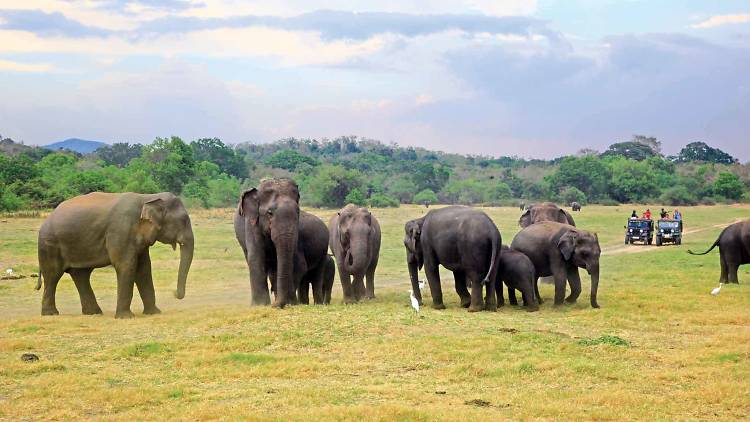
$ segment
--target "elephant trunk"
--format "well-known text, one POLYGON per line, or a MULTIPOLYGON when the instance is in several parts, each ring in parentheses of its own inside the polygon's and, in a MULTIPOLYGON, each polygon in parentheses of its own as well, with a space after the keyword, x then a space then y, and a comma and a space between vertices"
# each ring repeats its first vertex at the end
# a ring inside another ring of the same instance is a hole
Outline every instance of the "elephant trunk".
POLYGON ((294 255, 297 247, 298 233, 296 227, 294 229, 272 236, 276 251, 277 264, 276 281, 276 295, 275 306, 283 308, 287 304, 291 303, 296 293, 293 278, 294 255))
POLYGON ((174 296, 179 299, 183 299, 185 295, 186 281, 189 270, 192 262, 194 249, 194 240, 192 232, 188 232, 190 233, 182 239, 180 246, 180 261, 178 274, 177 289, 174 296))
POLYGON ((590 303, 593 308, 599 308, 597 301, 597 296, 600 272, 598 263, 597 263, 591 267, 589 272, 591 277, 591 290, 590 303))
POLYGON ((355 239, 346 251, 345 256, 345 263, 347 271, 351 274, 364 274, 367 268, 369 261, 368 245, 367 239, 359 241, 355 239))

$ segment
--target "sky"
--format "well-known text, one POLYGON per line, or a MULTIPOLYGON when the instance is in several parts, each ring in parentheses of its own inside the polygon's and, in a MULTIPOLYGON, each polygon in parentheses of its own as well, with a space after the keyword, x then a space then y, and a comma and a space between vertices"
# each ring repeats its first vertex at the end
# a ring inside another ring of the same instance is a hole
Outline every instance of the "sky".
POLYGON ((28 144, 45 144, 72 137, 113 142, 150 142, 153 138, 175 135, 187 140, 216 136, 227 142, 267 142, 289 137, 322 139, 350 135, 464 154, 552 158, 588 148, 604 151, 607 146, 639 134, 658 137, 666 154, 675 154, 688 142, 703 141, 747 162, 750 158, 750 2, 744 0, 384 0, 258 0, 0 0, 0 134, 28 144))

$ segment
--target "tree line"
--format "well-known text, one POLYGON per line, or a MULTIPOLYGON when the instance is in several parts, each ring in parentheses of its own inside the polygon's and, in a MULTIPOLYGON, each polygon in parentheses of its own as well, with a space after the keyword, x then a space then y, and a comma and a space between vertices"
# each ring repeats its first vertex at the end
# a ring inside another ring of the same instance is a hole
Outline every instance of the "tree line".
POLYGON ((187 142, 178 137, 158 138, 148 145, 119 143, 100 148, 93 153, 84 155, 69 151, 51 151, 41 148, 29 147, 0 138, 0 211, 52 208, 67 198, 95 191, 146 193, 168 191, 181 195, 190 206, 213 207, 234 206, 240 190, 255 185, 263 177, 291 177, 300 185, 303 205, 318 207, 339 207, 347 203, 389 208, 403 203, 515 205, 520 201, 549 201, 611 204, 636 202, 680 205, 750 200, 750 165, 742 164, 726 153, 701 142, 690 143, 676 156, 662 156, 659 142, 653 137, 636 136, 630 141, 612 144, 604 153, 585 149, 574 155, 547 160, 450 154, 349 136, 322 140, 290 138, 267 144, 244 143, 231 146, 214 137, 187 142))

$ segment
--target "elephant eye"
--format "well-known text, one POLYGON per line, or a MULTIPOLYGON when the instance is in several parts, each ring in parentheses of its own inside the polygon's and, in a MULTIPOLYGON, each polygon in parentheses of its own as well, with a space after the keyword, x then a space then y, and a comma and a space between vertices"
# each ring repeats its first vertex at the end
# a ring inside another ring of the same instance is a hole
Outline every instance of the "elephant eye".
POLYGON ((272 209, 268 209, 266 212, 269 216, 272 215, 273 215, 273 211, 272 209))

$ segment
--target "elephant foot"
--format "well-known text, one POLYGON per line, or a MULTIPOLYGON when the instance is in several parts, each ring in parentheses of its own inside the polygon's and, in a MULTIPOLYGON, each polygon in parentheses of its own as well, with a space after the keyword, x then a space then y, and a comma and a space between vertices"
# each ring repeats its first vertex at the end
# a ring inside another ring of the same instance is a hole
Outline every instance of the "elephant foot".
POLYGON ((271 306, 274 308, 283 309, 287 304, 283 302, 278 301, 274 301, 274 302, 271 306))
POLYGON ((484 310, 484 306, 482 305, 477 306, 473 305, 472 305, 468 307, 468 312, 480 312, 484 310))
POLYGON ((442 303, 434 303, 431 305, 433 309, 438 310, 442 310, 446 309, 446 306, 442 303))
POLYGON ((344 297, 344 304, 350 305, 351 304, 356 304, 358 301, 358 299, 354 297, 344 297))
POLYGON ((539 310, 539 306, 537 305, 529 305, 526 307, 526 311, 529 312, 536 312, 539 310))
POLYGON ((538 299, 537 297, 538 303, 539 305, 540 303, 540 305, 544 303, 544 301, 540 296, 538 299))
POLYGON ((82 311, 83 315, 94 315, 101 314, 103 313, 100 307, 98 305, 95 307, 91 307, 83 308, 82 311))
POLYGON ((117 311, 115 314, 115 318, 118 319, 130 319, 134 318, 134 316, 133 312, 128 309, 129 310, 117 311))
POLYGON ((518 306, 518 302, 517 299, 509 299, 509 304, 513 306, 518 306))
POLYGON ((465 308, 469 308, 471 305, 471 299, 469 298, 467 299, 461 299, 461 307, 465 308))
POLYGON ((591 303, 592 308, 600 308, 600 307, 596 300, 592 300, 591 303))
POLYGON ((485 304, 485 306, 484 310, 486 311, 493 312, 497 312, 498 308, 497 304, 493 304, 492 303, 488 304, 485 304))
POLYGON ((566 303, 571 304, 575 304, 577 300, 578 299, 570 296, 565 299, 565 301, 566 303))
POLYGON ((59 315, 59 311, 55 308, 48 308, 44 309, 43 307, 41 314, 42 316, 46 316, 59 315))
POLYGON ((376 298, 374 294, 369 294, 365 296, 365 299, 368 300, 374 300, 376 298))
POLYGON ((146 315, 152 315, 159 314, 162 312, 161 311, 158 307, 154 306, 146 308, 144 308, 143 314, 146 315))

